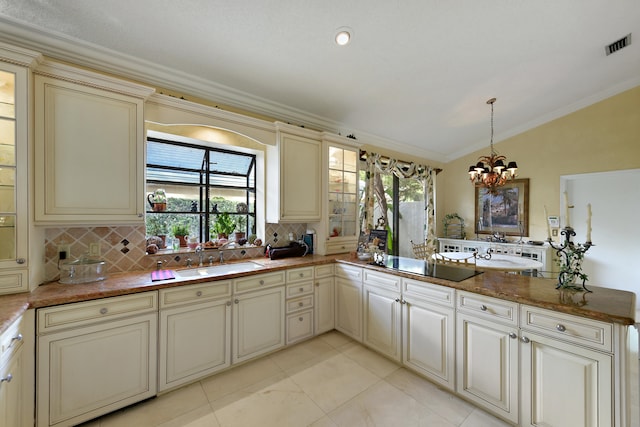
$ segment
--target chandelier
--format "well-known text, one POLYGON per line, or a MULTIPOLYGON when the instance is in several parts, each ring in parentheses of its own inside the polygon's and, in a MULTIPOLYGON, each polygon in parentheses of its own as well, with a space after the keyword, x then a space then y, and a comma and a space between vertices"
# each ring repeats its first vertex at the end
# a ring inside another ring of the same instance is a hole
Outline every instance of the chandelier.
POLYGON ((471 165, 468 171, 472 185, 487 188, 491 194, 495 194, 498 188, 504 185, 507 181, 516 177, 517 165, 515 161, 509 161, 505 167, 506 156, 496 154, 493 144, 494 128, 493 122, 494 112, 493 105, 497 98, 491 98, 486 103, 491 105, 491 138, 490 142, 491 152, 489 156, 480 156, 476 165, 471 165))

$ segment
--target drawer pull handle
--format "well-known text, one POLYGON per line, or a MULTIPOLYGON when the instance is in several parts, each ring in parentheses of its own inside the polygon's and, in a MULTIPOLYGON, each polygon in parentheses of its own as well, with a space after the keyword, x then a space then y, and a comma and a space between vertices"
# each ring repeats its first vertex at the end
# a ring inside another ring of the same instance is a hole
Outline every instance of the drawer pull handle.
POLYGON ((400 298, 396 298, 395 301, 396 302, 401 302, 400 298))
POLYGON ((481 311, 487 311, 487 307, 485 305, 481 305, 480 308, 481 311))
POLYGON ((530 339, 525 336, 523 336, 522 338, 521 336, 521 341, 524 343, 529 343, 530 341, 530 339))
POLYGON ((297 304, 301 307, 305 305, 304 304, 303 302, 299 302, 299 304, 297 304))
POLYGON ((305 319, 303 317, 299 317, 299 321, 301 322, 305 319))
POLYGON ((509 336, 511 339, 515 339, 517 338, 517 334, 513 332, 511 332, 510 334, 509 332, 509 336))
POLYGON ((13 341, 22 341, 23 339, 23 335, 20 333, 19 332, 16 336, 11 339, 11 342, 9 346, 11 346, 13 343, 13 341))
POLYGON ((108 313, 108 309, 105 307, 104 307, 100 309, 100 314, 102 314, 103 315, 108 313))
POLYGON ((557 326, 556 324, 556 329, 560 332, 564 332, 566 331, 566 327, 564 325, 560 324, 558 324, 557 326))
POLYGON ((301 292, 304 292, 304 288, 300 287, 302 288, 299 288, 300 293, 301 292))
POLYGON ((196 294, 197 298, 198 297, 202 296, 202 291, 197 291, 196 294))
POLYGON ((260 280, 259 283, 260 285, 264 285, 264 280, 260 280))
POLYGON ((0 383, 5 382, 10 383, 12 381, 13 377, 13 376, 10 372, 6 377, 2 378, 0 378, 0 383))
POLYGON ((25 264, 26 260, 25 258, 17 258, 16 260, 17 264, 25 264))

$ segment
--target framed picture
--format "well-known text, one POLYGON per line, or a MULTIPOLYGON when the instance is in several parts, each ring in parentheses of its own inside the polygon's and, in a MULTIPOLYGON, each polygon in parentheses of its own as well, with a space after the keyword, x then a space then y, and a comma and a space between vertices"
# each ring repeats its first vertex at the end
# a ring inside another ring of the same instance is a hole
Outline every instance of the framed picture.
POLYGON ((485 188, 475 186, 475 233, 480 234, 486 234, 503 233, 510 236, 528 236, 529 230, 529 178, 511 180, 497 190, 496 194, 492 194, 485 188))

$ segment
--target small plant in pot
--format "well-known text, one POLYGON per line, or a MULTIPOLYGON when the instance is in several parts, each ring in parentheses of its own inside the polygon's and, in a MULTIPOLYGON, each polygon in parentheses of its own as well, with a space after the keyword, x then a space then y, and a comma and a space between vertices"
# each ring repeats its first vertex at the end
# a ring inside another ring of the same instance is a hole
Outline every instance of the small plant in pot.
POLYGON ((167 205, 167 199, 166 195, 165 190, 161 189, 157 189, 154 193, 147 194, 147 200, 151 207, 154 212, 159 212, 166 211, 167 205))
POLYGON ((245 216, 238 216, 236 220, 236 226, 234 234, 235 238, 235 241, 242 245, 243 245, 247 242, 245 228, 246 230, 246 225, 247 221, 245 216))
POLYGON ((187 247, 186 237, 189 233, 189 226, 184 223, 176 223, 172 225, 172 232, 174 237, 178 239, 180 243, 180 247, 187 247))
POLYGON ((215 222, 211 230, 212 235, 216 235, 220 239, 228 239, 229 234, 235 230, 236 226, 235 222, 228 213, 225 212, 217 214, 215 222))

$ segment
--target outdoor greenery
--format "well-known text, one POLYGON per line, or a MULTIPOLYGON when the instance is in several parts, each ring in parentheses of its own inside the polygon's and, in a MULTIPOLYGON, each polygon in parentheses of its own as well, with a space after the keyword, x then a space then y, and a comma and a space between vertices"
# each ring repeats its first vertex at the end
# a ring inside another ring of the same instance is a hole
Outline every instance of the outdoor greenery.
POLYGON ((220 235, 224 235, 227 236, 235 230, 236 226, 236 222, 226 211, 216 215, 215 221, 211 230, 211 234, 216 237, 220 235))

